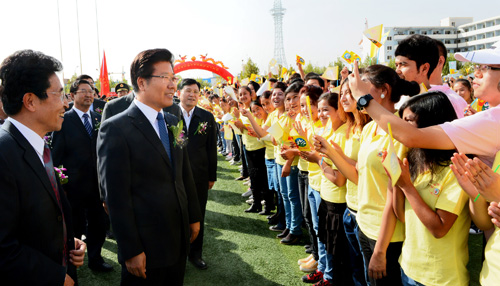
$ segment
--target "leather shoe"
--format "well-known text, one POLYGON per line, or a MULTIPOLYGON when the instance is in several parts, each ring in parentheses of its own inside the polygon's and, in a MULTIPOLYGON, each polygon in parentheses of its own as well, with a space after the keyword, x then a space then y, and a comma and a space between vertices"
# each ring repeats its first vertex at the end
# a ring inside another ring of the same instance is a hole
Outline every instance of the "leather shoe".
POLYGON ((261 211, 262 210, 262 206, 260 205, 256 205, 258 204, 253 203, 250 208, 246 209, 245 212, 250 213, 257 213, 261 211))
POLYGON ((291 233, 290 233, 280 241, 281 244, 290 245, 298 244, 300 242, 301 236, 294 235, 291 233))
POLYGON ((284 231, 276 236, 278 238, 284 238, 288 236, 290 231, 289 229, 285 229, 284 231))
POLYGON ((88 268, 94 271, 101 272, 109 272, 113 271, 113 267, 111 265, 104 262, 100 263, 89 263, 88 268))
POLYGON ((190 257, 189 261, 197 268, 201 270, 204 270, 208 268, 208 267, 205 261, 201 258, 195 258, 191 259, 190 257))

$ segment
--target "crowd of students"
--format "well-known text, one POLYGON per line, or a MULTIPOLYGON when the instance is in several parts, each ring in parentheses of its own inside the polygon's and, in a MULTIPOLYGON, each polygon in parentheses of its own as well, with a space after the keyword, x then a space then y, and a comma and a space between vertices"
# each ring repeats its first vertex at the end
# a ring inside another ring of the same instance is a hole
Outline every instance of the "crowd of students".
POLYGON ((484 233, 487 242, 480 280, 481 285, 497 285, 500 278, 498 258, 500 253, 499 209, 497 203, 500 199, 500 176, 492 169, 496 153, 500 150, 499 110, 497 106, 500 102, 500 48, 456 55, 457 60, 475 62, 473 83, 460 79, 451 84, 443 83, 441 74, 447 57, 446 49, 442 43, 425 36, 414 35, 400 42, 396 51, 396 70, 382 65, 372 65, 360 71, 355 62, 352 74, 343 69, 339 86, 314 73, 304 74, 301 69, 286 82, 271 80, 272 89, 262 92, 256 82, 237 88, 226 87, 221 95, 207 94, 220 125, 219 141, 220 151, 233 164, 241 164, 241 176, 236 180, 248 180, 249 190, 244 196, 251 195, 247 212, 268 215, 271 231, 277 231, 281 244, 300 244, 304 229, 309 234, 305 251, 311 255, 297 261, 301 270, 310 273, 302 277, 303 282, 319 285, 468 285, 468 238, 471 219, 484 233), (382 163, 387 155, 391 139, 402 171, 397 182, 392 182, 382 163), (475 98, 488 102, 490 109, 479 112, 472 104, 475 98), (392 125, 394 141, 388 131, 388 122, 392 125))

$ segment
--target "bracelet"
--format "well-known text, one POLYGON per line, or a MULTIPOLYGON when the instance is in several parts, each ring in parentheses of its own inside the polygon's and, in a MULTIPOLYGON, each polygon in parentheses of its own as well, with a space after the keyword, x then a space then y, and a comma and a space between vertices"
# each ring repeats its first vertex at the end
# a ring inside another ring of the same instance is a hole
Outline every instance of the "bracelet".
POLYGON ((479 192, 478 195, 476 197, 473 202, 476 202, 480 196, 479 192))
POLYGON ((322 166, 324 159, 324 157, 322 157, 320 162, 320 166, 322 166))

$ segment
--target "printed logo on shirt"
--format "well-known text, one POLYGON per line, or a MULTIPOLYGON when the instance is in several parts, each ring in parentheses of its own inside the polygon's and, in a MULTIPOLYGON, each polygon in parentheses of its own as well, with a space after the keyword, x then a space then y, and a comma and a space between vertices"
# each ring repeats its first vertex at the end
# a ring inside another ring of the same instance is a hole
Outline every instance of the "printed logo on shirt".
POLYGON ((432 195, 439 196, 440 192, 440 188, 441 188, 440 184, 439 184, 436 183, 431 185, 431 190, 430 192, 432 195))

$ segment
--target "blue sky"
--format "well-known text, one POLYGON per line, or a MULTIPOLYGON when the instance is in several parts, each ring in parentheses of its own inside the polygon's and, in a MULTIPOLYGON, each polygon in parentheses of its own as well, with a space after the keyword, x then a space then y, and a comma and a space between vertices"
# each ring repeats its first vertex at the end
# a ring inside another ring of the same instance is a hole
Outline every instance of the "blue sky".
MULTIPOLYGON (((176 55, 198 56, 202 54, 224 62, 235 76, 241 71, 242 62, 251 57, 262 70, 267 70, 267 66, 274 54, 274 23, 269 11, 273 5, 273 0, 201 0, 163 1, 143 0, 139 1, 91 0, 59 0, 59 7, 61 22, 62 56, 65 78, 81 71, 98 78, 99 56, 105 49, 109 72, 116 73, 110 76, 118 79, 123 69, 127 78, 130 64, 135 56, 143 49, 162 47, 170 50, 176 55), (77 25, 77 6, 79 13, 81 54, 82 62, 80 66, 77 25), (97 7, 100 50, 97 44, 96 3, 97 7)), ((296 0, 282 0, 282 5, 287 10, 283 20, 283 30, 285 53, 288 64, 294 64, 296 53, 315 65, 326 65, 347 50, 358 51, 366 17, 370 27, 381 24, 385 26, 408 26, 439 25, 441 19, 452 16, 469 17, 479 20, 500 15, 500 0, 467 1, 463 0, 449 1, 421 0, 417 1, 321 0, 300 1, 296 0)), ((35 49, 61 59, 58 19, 58 0, 16 0, 0 2, 2 35, 0 50, 1 59, 20 49, 35 49)), ((187 71, 182 73, 182 77, 210 77, 210 72, 187 71)))

